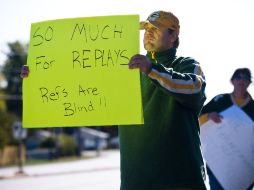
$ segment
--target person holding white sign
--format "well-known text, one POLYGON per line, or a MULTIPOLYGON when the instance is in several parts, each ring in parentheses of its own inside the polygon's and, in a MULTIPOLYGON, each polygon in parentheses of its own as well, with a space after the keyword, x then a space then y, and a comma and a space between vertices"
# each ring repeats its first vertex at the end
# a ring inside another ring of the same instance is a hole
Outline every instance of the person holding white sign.
MULTIPOLYGON (((220 113, 233 105, 237 105, 238 106, 253 120, 254 120, 254 102, 251 96, 248 92, 248 88, 251 83, 251 73, 249 69, 247 68, 239 68, 234 71, 234 72, 231 78, 231 82, 234 88, 232 93, 220 94, 216 96, 208 103, 203 107, 200 118, 199 117, 200 125, 201 125, 207 121, 210 120, 214 121, 216 123, 220 123, 223 119, 223 118, 220 114, 220 113)), ((223 188, 218 181, 208 166, 209 183, 210 181, 211 190, 223 190, 223 188)), ((248 189, 252 189, 251 187, 248 189)))

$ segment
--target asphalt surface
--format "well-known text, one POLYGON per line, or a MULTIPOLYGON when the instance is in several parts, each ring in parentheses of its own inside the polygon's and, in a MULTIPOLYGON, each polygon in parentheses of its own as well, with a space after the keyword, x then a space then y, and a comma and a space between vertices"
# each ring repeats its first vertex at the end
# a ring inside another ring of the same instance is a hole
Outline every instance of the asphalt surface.
POLYGON ((16 167, 0 168, 0 189, 3 190, 58 190, 58 189, 65 190, 73 189, 74 190, 118 190, 120 186, 120 156, 118 150, 109 151, 102 151, 100 155, 96 157, 96 152, 90 152, 89 158, 83 159, 76 161, 69 161, 57 163, 42 164, 30 166, 26 166, 23 168, 24 174, 17 174, 18 168, 16 167))

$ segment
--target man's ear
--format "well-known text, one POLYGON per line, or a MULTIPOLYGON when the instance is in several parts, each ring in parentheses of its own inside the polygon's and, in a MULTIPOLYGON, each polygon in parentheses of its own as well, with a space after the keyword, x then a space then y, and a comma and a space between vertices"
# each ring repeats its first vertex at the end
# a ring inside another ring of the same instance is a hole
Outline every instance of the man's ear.
POLYGON ((175 31, 174 30, 171 34, 170 42, 171 41, 173 43, 177 40, 178 36, 178 33, 175 31))

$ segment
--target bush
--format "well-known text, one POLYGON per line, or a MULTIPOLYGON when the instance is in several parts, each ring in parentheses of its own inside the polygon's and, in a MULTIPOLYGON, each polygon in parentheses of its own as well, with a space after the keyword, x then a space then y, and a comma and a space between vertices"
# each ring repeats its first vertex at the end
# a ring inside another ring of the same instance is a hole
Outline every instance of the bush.
POLYGON ((65 134, 61 134, 58 136, 58 140, 59 154, 61 156, 68 156, 75 155, 75 154, 77 151, 77 145, 74 138, 72 136, 65 134))
POLYGON ((44 139, 43 139, 40 144, 40 147, 43 148, 54 148, 56 145, 55 141, 53 137, 48 137, 44 139))
POLYGON ((0 149, 1 149, 6 145, 15 145, 17 144, 17 140, 14 139, 12 130, 12 126, 15 120, 15 119, 14 115, 8 113, 4 111, 0 111, 0 149))

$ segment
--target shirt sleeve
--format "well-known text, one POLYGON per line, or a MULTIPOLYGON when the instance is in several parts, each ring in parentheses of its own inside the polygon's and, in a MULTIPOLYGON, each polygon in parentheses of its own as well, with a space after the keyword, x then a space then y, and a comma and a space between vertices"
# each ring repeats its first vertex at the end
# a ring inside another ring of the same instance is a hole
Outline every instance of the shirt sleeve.
POLYGON ((201 115, 204 114, 213 112, 217 112, 218 113, 222 111, 231 105, 229 104, 224 104, 226 103, 226 99, 224 94, 219 94, 214 97, 202 108, 201 115))
POLYGON ((154 83, 174 97, 180 102, 185 105, 190 106, 203 104, 203 102, 205 99, 205 94, 204 92, 206 84, 204 75, 200 66, 199 63, 192 59, 182 60, 175 68, 175 70, 172 68, 167 68, 161 64, 152 64, 152 69, 148 76, 151 78, 154 83))
POLYGON ((199 122, 200 126, 201 126, 208 121, 208 113, 200 115, 199 120, 199 122))

